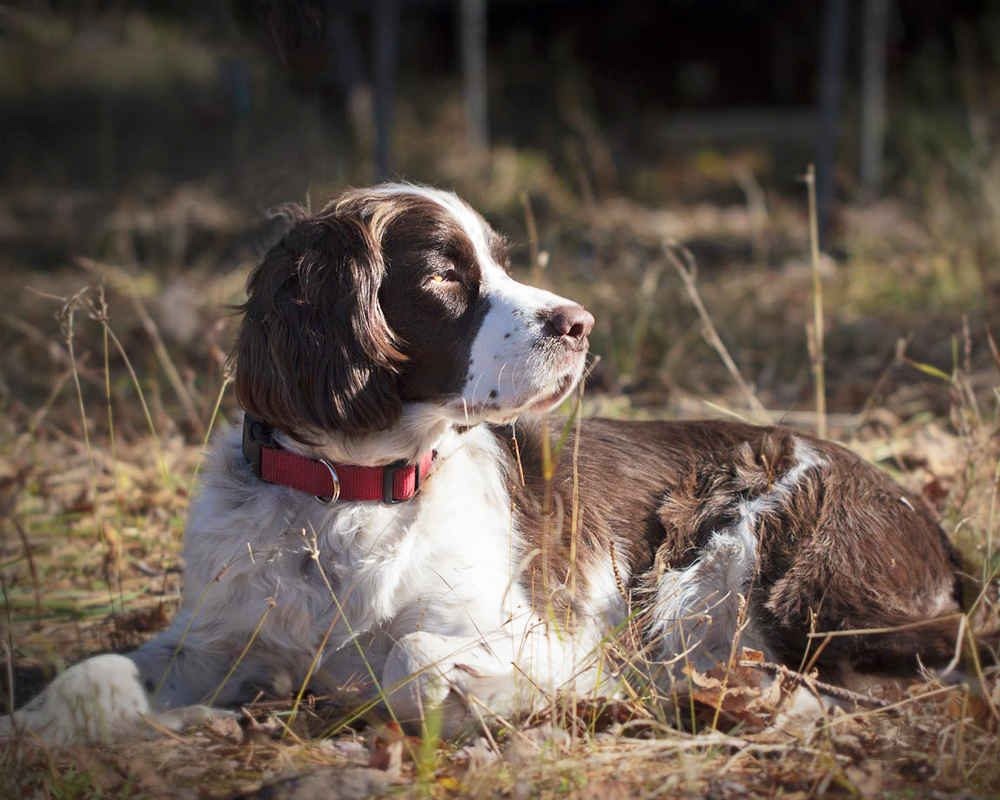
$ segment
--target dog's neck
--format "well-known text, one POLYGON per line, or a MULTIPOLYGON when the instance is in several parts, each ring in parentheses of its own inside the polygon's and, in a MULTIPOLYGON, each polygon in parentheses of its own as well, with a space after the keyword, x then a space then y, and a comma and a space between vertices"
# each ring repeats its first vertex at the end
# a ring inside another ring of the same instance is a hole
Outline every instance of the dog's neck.
POLYGON ((362 436, 349 436, 335 432, 310 432, 308 439, 315 444, 306 444, 280 432, 275 432, 275 440, 281 447, 311 458, 323 458, 334 463, 364 466, 381 466, 402 460, 413 463, 432 450, 440 450, 443 442, 453 430, 454 423, 442 415, 440 407, 431 404, 415 403, 406 405, 398 422, 390 429, 362 436))

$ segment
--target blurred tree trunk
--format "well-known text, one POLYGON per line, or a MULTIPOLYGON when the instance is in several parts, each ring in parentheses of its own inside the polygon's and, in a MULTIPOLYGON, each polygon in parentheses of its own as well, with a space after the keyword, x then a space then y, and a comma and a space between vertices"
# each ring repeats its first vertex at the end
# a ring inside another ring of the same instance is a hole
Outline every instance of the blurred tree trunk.
POLYGON ((864 196, 868 199, 875 199, 880 193, 886 121, 886 94, 885 89, 886 67, 886 47, 890 6, 889 0, 864 0, 863 19, 863 32, 861 120, 861 142, 860 175, 864 196))
POLYGON ((465 108, 469 140, 473 149, 480 152, 488 149, 489 144, 487 102, 486 50, 487 34, 487 0, 460 0, 460 42, 465 108))
POLYGON ((819 79, 819 128, 817 140, 817 201, 821 244, 825 244, 835 192, 835 175, 843 82, 847 5, 846 0, 826 0, 822 29, 821 56, 819 79))
POLYGON ((375 113, 376 140, 375 147, 375 176, 377 181, 387 180, 392 172, 391 144, 393 124, 395 85, 398 56, 399 0, 376 0, 374 15, 374 55, 375 113))
POLYGON ((366 150, 371 144, 373 127, 371 90, 367 82, 353 16, 340 0, 326 0, 326 46, 332 55, 328 67, 327 80, 336 86, 344 100, 351 133, 357 145, 366 150))

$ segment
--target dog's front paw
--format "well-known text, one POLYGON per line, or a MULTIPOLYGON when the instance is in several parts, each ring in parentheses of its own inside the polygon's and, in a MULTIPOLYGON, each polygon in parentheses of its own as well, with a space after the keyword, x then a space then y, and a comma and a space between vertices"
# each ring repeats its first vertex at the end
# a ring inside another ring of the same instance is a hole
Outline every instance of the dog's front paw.
POLYGON ((149 713, 149 703, 136 663, 122 655, 100 655, 86 660, 65 670, 39 695, 9 717, 0 718, 0 736, 9 736, 19 729, 35 735, 47 744, 62 745, 86 742, 108 742, 119 737, 149 713))
POLYGON ((424 632, 414 632, 399 639, 389 654, 383 672, 383 690, 393 713, 400 722, 418 722, 425 719, 432 709, 439 713, 442 732, 445 736, 453 735, 469 725, 475 725, 494 713, 505 714, 518 705, 510 658, 501 658, 500 653, 480 637, 452 637, 424 632))
POLYGON ((421 719, 429 708, 441 706, 453 688, 457 688, 455 666, 453 659, 455 649, 454 640, 447 637, 425 632, 415 632, 402 637, 394 646, 388 655, 383 671, 383 689, 395 714, 408 720, 421 719))

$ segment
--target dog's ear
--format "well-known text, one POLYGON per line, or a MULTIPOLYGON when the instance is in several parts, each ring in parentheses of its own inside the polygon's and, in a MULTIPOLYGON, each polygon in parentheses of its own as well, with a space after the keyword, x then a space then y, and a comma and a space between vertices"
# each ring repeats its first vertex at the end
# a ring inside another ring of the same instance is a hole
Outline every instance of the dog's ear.
POLYGON ((379 245, 362 219, 332 211, 300 219, 251 274, 235 351, 237 399, 246 411, 306 442, 311 433, 336 431, 352 436, 386 429, 395 423, 402 410, 397 388, 398 368, 404 358, 379 306, 378 292, 386 270, 379 245))

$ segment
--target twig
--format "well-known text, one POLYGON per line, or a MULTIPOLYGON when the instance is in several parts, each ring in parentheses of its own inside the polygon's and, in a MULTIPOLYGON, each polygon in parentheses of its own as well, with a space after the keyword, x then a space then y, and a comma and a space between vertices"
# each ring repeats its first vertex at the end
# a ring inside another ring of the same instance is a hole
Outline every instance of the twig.
POLYGON ((964 615, 960 613, 954 613, 932 618, 903 624, 896 626, 890 626, 875 628, 851 629, 811 632, 807 634, 807 638, 827 638, 866 635, 890 634, 929 626, 952 620, 958 621, 964 615))
POLYGON ((172 739, 177 742, 182 744, 188 742, 185 738, 168 727, 159 722, 153 714, 144 714, 140 716, 142 721, 158 733, 172 739))
POLYGON ((694 306, 703 324, 703 337, 708 344, 713 347, 747 400, 755 415, 762 421, 770 422, 767 411, 750 386, 744 379, 721 338, 705 307, 695 282, 696 264, 693 256, 687 248, 669 242, 664 244, 664 251, 668 260, 677 272, 685 287, 689 298, 694 306))
POLYGON ((842 687, 815 679, 807 675, 789 668, 784 665, 772 662, 761 662, 746 660, 741 660, 738 666, 757 669, 782 678, 787 678, 796 684, 803 685, 837 699, 878 708, 884 708, 890 705, 886 701, 868 696, 842 687))
MULTIPOLYGON (((655 738, 644 740, 634 740, 629 742, 632 753, 640 753, 644 755, 663 754, 686 751, 691 749, 730 748, 735 749, 742 753, 793 753, 830 756, 828 751, 807 747, 797 742, 781 743, 758 742, 717 732, 698 734, 684 738, 676 731, 668 728, 663 732, 673 734, 676 738, 665 739, 655 738)), ((622 758, 619 752, 612 753, 589 753, 588 758, 596 762, 622 758)), ((849 757, 834 752, 833 757, 841 762, 847 761, 849 757)))
POLYGON ((42 616, 42 605, 40 584, 37 570, 31 546, 28 540, 27 534, 18 518, 12 514, 10 520, 21 541, 24 550, 32 581, 32 588, 34 596, 36 617, 40 620, 42 616))
MULTIPOLYGON (((281 698, 273 700, 256 700, 240 707, 245 714, 271 712, 275 713, 292 712, 295 702, 295 698, 281 698)), ((344 698, 334 694, 324 694, 322 695, 313 695, 306 699, 304 705, 309 711, 318 711, 327 708, 339 709, 344 703, 344 698)))
POLYGON ((827 720, 825 724, 828 729, 847 721, 852 722, 885 711, 894 711, 904 706, 929 699, 940 695, 959 690, 962 686, 958 683, 941 687, 918 695, 914 695, 885 705, 877 709, 847 713, 827 720))

